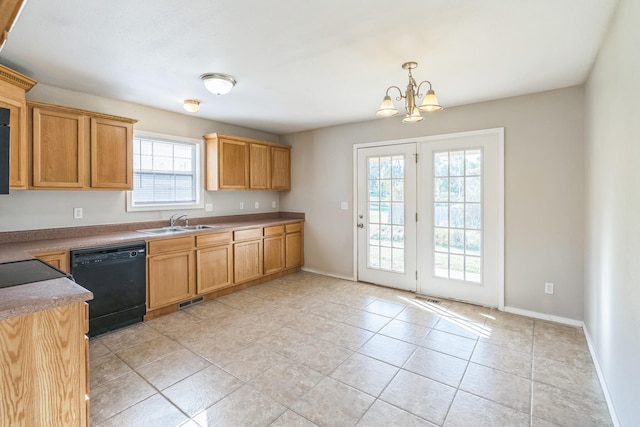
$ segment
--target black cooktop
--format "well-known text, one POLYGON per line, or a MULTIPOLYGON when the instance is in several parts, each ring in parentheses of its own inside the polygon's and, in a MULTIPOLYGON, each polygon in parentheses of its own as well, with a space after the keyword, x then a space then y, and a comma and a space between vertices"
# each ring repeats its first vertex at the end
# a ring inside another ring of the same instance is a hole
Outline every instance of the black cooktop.
POLYGON ((38 259, 25 260, 0 264, 0 288, 53 279, 67 277, 71 276, 53 267, 38 259))

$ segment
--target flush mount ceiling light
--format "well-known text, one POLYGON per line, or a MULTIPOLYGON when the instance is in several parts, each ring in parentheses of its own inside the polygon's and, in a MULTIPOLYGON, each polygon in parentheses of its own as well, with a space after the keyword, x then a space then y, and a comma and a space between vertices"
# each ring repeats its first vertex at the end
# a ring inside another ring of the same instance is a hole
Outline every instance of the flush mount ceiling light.
POLYGON ((387 89, 386 94, 379 109, 375 114, 380 117, 391 117, 397 115, 398 111, 394 105, 389 95, 389 91, 394 88, 398 90, 399 96, 395 99, 398 101, 405 99, 406 116, 403 120, 404 123, 415 123, 424 120, 420 113, 421 111, 429 113, 442 110, 444 108, 438 102, 437 98, 430 82, 426 80, 417 85, 412 75, 411 70, 417 68, 418 64, 415 62, 407 62, 402 64, 402 68, 408 71, 409 82, 404 95, 399 87, 395 86, 391 86, 387 89), (420 93, 420 87, 425 83, 429 84, 429 88, 424 97, 422 104, 417 107, 417 101, 423 96, 420 93))
POLYGON ((185 100, 184 99, 183 108, 187 111, 193 113, 198 112, 200 108, 200 101, 196 100, 189 99, 185 100))
POLYGON ((206 88, 211 92, 218 95, 222 95, 228 93, 236 85, 236 80, 232 76, 224 74, 216 73, 209 73, 207 74, 203 74, 201 78, 206 88))

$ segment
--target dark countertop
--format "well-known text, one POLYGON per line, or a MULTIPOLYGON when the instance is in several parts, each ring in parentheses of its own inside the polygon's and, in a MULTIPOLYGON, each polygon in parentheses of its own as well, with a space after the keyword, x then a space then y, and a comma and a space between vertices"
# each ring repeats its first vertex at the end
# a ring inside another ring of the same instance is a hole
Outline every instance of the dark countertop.
POLYGON ((238 217, 226 217, 227 222, 219 222, 214 220, 209 222, 203 222, 201 218, 189 223, 194 225, 211 224, 217 227, 213 229, 202 229, 171 234, 155 235, 141 232, 135 230, 167 226, 166 221, 149 223, 126 224, 128 228, 139 228, 117 231, 124 225, 112 225, 89 227, 82 227, 94 229, 93 233, 88 230, 82 230, 86 235, 79 235, 73 236, 75 230, 69 229, 70 237, 64 237, 46 238, 58 235, 66 229, 53 230, 48 234, 43 230, 37 230, 30 233, 24 232, 27 237, 36 236, 40 238, 4 243, 0 247, 0 263, 33 258, 33 254, 48 252, 60 251, 121 243, 131 241, 143 240, 147 241, 170 238, 192 234, 204 234, 282 224, 300 222, 303 218, 276 217, 272 218, 260 218, 244 219, 239 215, 238 217))
MULTIPOLYGON (((190 220, 190 224, 213 224, 217 227, 213 229, 203 229, 163 235, 154 235, 141 232, 135 230, 161 227, 168 225, 164 221, 85 227, 4 233, 0 233, 0 263, 24 260, 34 258, 33 254, 75 249, 141 240, 149 241, 193 234, 206 234, 304 221, 304 214, 280 214, 276 216, 272 214, 200 219, 190 220)), ((9 287, 0 289, 0 321, 11 318, 81 301, 93 299, 93 294, 74 282, 66 278, 55 279, 9 287)))
POLYGON ((77 302, 81 302, 93 299, 93 294, 89 291, 72 281, 66 278, 59 278, 44 281, 10 287, 0 289, 0 321, 7 319, 29 314, 77 302))

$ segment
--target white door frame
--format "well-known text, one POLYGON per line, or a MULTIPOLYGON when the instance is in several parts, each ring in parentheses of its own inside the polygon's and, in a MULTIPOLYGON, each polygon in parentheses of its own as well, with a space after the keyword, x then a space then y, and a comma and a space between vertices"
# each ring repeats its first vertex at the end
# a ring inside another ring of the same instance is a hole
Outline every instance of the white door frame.
POLYGON ((357 208, 358 204, 357 195, 358 162, 357 149, 362 148, 410 143, 415 142, 416 143, 443 139, 477 135, 492 134, 496 134, 498 141, 498 179, 499 183, 498 188, 498 217, 497 238, 498 242, 497 255, 497 289, 498 293, 497 298, 497 306, 500 311, 504 310, 504 299, 505 295, 504 282, 504 206, 504 127, 479 130, 402 139, 354 144, 352 157, 353 165, 353 174, 352 182, 353 186, 352 195, 352 205, 353 209, 352 224, 353 248, 353 277, 356 281, 358 277, 358 234, 356 231, 358 221, 357 214, 357 208))

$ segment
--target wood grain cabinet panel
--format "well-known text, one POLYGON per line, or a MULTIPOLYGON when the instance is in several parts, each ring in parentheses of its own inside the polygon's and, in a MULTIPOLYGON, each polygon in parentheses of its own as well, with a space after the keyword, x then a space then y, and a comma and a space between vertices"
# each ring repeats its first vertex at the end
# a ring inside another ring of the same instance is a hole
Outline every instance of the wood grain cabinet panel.
POLYGON ((194 260, 194 251, 186 251, 148 257, 148 297, 147 304, 149 309, 154 309, 182 301, 194 296, 195 295, 194 260))
POLYGON ((32 254, 37 258, 60 270, 64 272, 69 273, 70 269, 70 257, 68 251, 55 251, 51 252, 48 252, 32 254))
POLYGON ((252 240, 234 243, 233 248, 234 270, 234 283, 241 283, 256 279, 262 276, 263 266, 263 252, 262 239, 255 240, 252 240))
POLYGON ((286 232, 285 237, 285 269, 302 266, 304 262, 304 255, 303 223, 299 223, 291 224, 287 224, 285 228, 286 232))
POLYGON ((133 187, 133 124, 119 121, 97 118, 91 118, 91 187, 96 188, 131 190, 133 187))
POLYGON ((290 190, 290 147, 265 141, 213 133, 204 136, 206 150, 205 159, 206 191, 220 190, 290 190))
POLYGON ((0 371, 0 426, 88 426, 88 359, 86 347, 85 326, 87 313, 84 301, 66 305, 30 314, 0 321, 0 371))
POLYGON ((271 168, 270 153, 270 148, 268 145, 252 143, 250 145, 250 189, 266 190, 270 189, 271 181, 270 166, 271 168))
POLYGON ((291 147, 281 147, 271 146, 271 166, 270 170, 271 176, 271 187, 273 190, 284 191, 289 191, 291 188, 291 166, 290 161, 291 147))
POLYGON ((133 186, 133 124, 136 120, 34 101, 28 101, 32 152, 32 184, 33 188, 70 189, 88 189, 131 190, 133 186))
POLYGON ((233 284, 233 256, 232 245, 223 245, 221 246, 215 246, 196 250, 197 278, 197 288, 196 290, 198 295, 225 288, 233 284))
POLYGON ((284 269, 285 265, 285 241, 284 237, 285 229, 284 225, 276 225, 264 227, 263 232, 264 237, 263 240, 263 269, 265 275, 276 273, 284 269))
MULTIPOLYGON (((0 107, 10 109, 10 189, 27 189, 29 184, 27 122, 26 92, 30 90, 36 83, 36 81, 0 64, 0 107)), ((13 7, 19 7, 22 2, 0 0, 0 10, 11 11, 13 7), (7 3, 5 8, 4 3, 7 3)), ((11 14, 5 14, 4 18, 9 18, 11 14)))
POLYGON ((85 188, 85 161, 84 156, 86 144, 85 128, 86 120, 84 116, 78 114, 34 108, 32 112, 33 126, 32 148, 33 152, 33 186, 39 188, 85 188))

